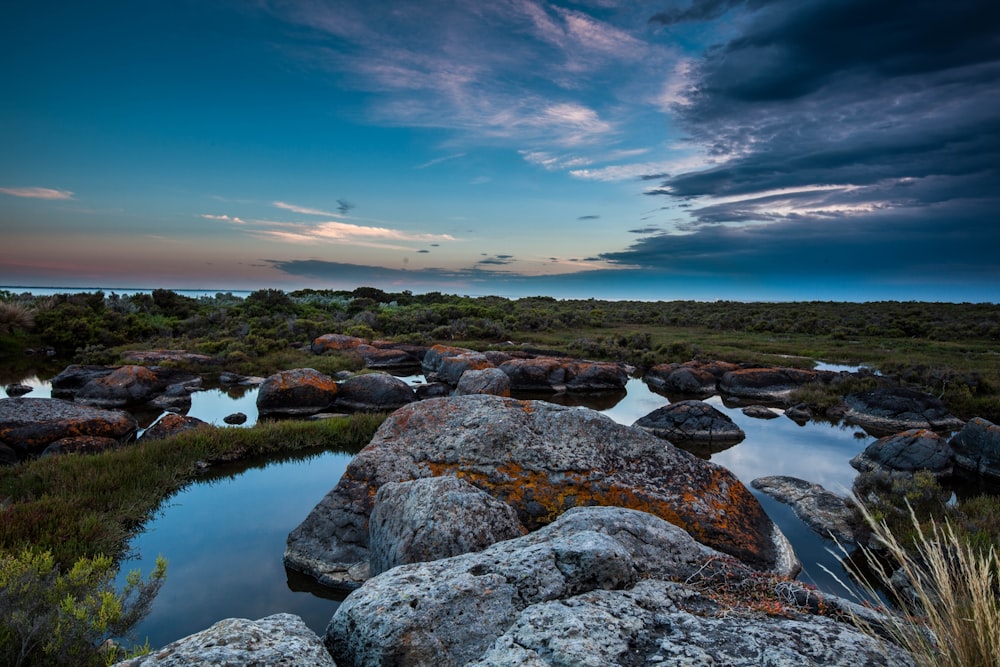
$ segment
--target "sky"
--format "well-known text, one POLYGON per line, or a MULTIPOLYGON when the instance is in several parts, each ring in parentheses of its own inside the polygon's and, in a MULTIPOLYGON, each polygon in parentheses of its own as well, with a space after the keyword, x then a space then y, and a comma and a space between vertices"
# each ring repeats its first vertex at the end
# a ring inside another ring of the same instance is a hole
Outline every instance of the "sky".
POLYGON ((394 291, 564 298, 1000 302, 1000 4, 992 0, 423 0, 92 0, 4 2, 0 15, 0 286, 229 289, 378 287, 394 291))

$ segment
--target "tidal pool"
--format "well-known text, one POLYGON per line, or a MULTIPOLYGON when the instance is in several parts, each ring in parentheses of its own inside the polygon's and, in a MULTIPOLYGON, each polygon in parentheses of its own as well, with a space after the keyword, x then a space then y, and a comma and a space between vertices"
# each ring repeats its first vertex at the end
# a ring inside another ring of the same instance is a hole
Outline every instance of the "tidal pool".
MULTIPOLYGON (((171 497, 131 544, 132 556, 123 565, 120 581, 130 568, 150 572, 159 553, 168 560, 167 579, 148 617, 137 627, 137 639, 158 647, 229 617, 257 618, 281 611, 298 614, 320 635, 339 603, 339 596, 314 585, 308 578, 285 572, 282 562, 286 536, 339 480, 351 457, 345 454, 323 453, 302 458, 248 462, 214 471, 171 497)), ((747 486, 756 476, 789 475, 821 484, 832 491, 847 493, 856 474, 848 461, 875 439, 857 428, 817 420, 801 425, 784 416, 766 421, 745 416, 739 406, 715 396, 706 401, 730 416, 747 433, 744 442, 710 456, 710 460, 733 471, 747 486)), ((825 568, 844 580, 848 579, 838 558, 827 551, 835 546, 812 532, 786 506, 750 488, 793 545, 805 568, 800 579, 834 593, 844 593, 838 582, 825 568)), ((597 409, 620 423, 628 424, 671 401, 649 390, 640 379, 631 379, 624 392, 589 397, 536 395, 530 397, 597 409)), ((193 394, 189 414, 222 427, 224 416, 239 411, 249 416, 244 428, 257 422, 255 389, 211 389, 193 394)), ((25 383, 36 388, 29 396, 47 396, 48 384, 34 377, 25 383)), ((419 376, 404 378, 414 384, 419 376)))

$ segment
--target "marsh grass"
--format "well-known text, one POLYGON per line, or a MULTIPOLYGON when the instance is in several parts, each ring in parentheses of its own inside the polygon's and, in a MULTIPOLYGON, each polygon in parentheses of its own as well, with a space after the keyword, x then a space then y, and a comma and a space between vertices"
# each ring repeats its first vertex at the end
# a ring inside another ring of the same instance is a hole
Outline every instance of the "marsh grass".
POLYGON ((29 546, 51 552, 58 564, 70 565, 80 558, 104 554, 124 555, 127 543, 168 496, 199 477, 204 465, 301 452, 334 451, 357 453, 371 438, 385 414, 360 414, 332 420, 262 422, 251 428, 198 429, 163 441, 140 442, 97 455, 70 455, 33 460, 0 471, 0 550, 11 552, 29 546))
POLYGON ((885 522, 874 517, 864 506, 859 504, 878 546, 877 550, 863 548, 861 564, 847 560, 849 570, 873 599, 877 599, 876 590, 888 591, 887 596, 900 613, 887 613, 888 620, 877 627, 856 617, 857 625, 874 636, 882 636, 909 651, 918 666, 1000 666, 1000 590, 998 586, 1000 562, 994 545, 982 547, 963 539, 948 520, 942 524, 932 521, 926 529, 911 509, 910 515, 915 536, 912 546, 896 537, 885 522))

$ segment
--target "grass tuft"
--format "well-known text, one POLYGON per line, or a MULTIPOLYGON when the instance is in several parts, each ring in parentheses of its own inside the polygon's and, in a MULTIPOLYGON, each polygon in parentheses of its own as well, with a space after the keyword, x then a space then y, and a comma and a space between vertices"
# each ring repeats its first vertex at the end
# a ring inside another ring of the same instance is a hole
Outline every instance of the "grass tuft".
POLYGON ((932 521, 926 529, 911 509, 910 514, 915 536, 912 547, 896 537, 884 520, 878 520, 859 502, 862 512, 871 528, 879 550, 862 548, 862 565, 848 559, 848 569, 873 599, 877 599, 876 589, 887 591, 890 602, 903 613, 887 613, 888 621, 875 626, 855 617, 857 625, 874 636, 886 637, 911 653, 917 666, 1000 666, 1000 591, 998 587, 999 560, 994 545, 983 548, 964 541, 947 520, 942 524, 932 521), (862 566, 870 569, 867 574, 862 572, 862 566))

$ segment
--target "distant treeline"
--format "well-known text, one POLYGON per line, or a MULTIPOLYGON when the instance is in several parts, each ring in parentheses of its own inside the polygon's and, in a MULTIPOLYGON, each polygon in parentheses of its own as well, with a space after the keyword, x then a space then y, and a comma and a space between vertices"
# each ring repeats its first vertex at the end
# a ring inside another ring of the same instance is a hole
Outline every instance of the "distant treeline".
POLYGON ((259 354, 334 332, 369 338, 387 338, 416 343, 464 340, 498 342, 532 333, 619 328, 667 327, 754 334, 793 334, 843 338, 917 338, 935 341, 1000 341, 1000 306, 993 304, 911 302, 746 302, 561 300, 543 296, 513 299, 498 297, 471 297, 437 293, 386 292, 370 286, 349 291, 304 289, 287 293, 276 289, 258 290, 243 298, 224 293, 194 299, 166 289, 126 296, 96 292, 37 296, 0 291, 0 336, 21 338, 21 343, 50 346, 63 356, 94 346, 112 347, 140 343, 192 344, 211 355, 237 350, 245 354, 259 354))

